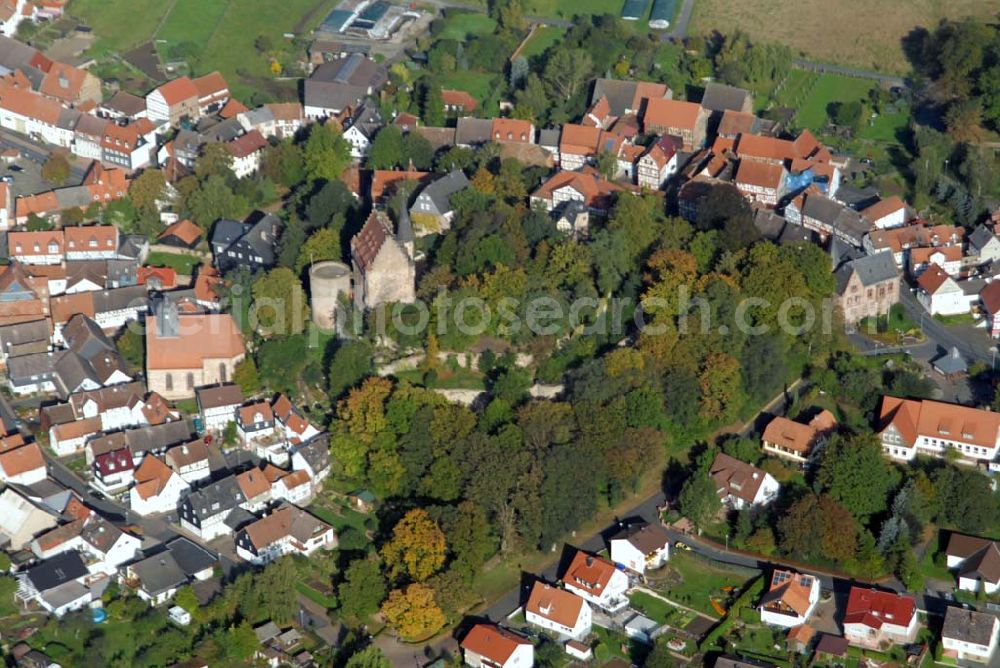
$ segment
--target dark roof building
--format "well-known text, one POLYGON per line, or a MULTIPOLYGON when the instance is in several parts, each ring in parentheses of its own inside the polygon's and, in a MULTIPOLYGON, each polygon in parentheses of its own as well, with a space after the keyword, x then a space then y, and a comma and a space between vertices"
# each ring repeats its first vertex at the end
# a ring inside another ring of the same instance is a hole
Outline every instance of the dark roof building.
POLYGON ((272 268, 276 261, 276 246, 282 227, 282 220, 271 214, 265 214, 252 224, 221 218, 213 227, 210 241, 216 266, 220 271, 225 272, 240 266, 246 266, 252 271, 272 268))

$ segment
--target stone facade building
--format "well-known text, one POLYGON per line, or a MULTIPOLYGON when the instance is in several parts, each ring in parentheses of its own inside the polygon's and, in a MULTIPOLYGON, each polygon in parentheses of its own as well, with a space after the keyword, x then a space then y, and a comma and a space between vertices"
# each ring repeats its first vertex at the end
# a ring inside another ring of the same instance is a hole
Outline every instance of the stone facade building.
POLYGON ((884 252, 847 261, 836 270, 838 303, 842 310, 846 323, 855 323, 865 318, 887 315, 891 307, 900 301, 900 278, 891 253, 884 252))
POLYGON ((403 209, 396 231, 387 214, 381 211, 373 211, 360 232, 351 239, 351 248, 355 305, 362 309, 394 302, 411 303, 415 301, 414 233, 407 212, 403 209))

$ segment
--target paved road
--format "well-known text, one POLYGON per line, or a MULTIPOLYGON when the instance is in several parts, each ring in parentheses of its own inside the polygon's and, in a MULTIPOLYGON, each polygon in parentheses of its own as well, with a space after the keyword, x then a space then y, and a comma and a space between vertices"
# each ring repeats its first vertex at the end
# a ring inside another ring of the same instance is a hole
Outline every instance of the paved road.
POLYGON ((950 351, 954 346, 970 362, 979 362, 992 365, 994 354, 992 349, 994 344, 983 330, 966 327, 946 327, 929 315, 910 290, 903 285, 901 289, 901 301, 908 316, 919 325, 927 338, 943 350, 950 351))
MULTIPOLYGON (((819 580, 823 588, 832 591, 838 602, 842 597, 845 602, 854 580, 840 577, 826 572, 804 568, 797 564, 791 564, 777 560, 768 560, 718 548, 713 545, 704 543, 695 537, 667 527, 667 531, 673 543, 679 541, 690 547, 691 551, 704 558, 727 564, 758 569, 767 573, 776 567, 787 568, 813 575, 819 580)), ((945 608, 951 603, 949 599, 950 593, 943 593, 933 590, 926 590, 916 595, 918 609, 931 614, 943 614, 945 608)), ((881 587, 900 592, 905 591, 905 587, 894 577, 891 581, 879 584, 881 587)), ((838 609, 842 609, 844 605, 838 605, 838 609)))
MULTIPOLYGON (((53 147, 34 142, 24 136, 5 129, 0 129, 0 149, 15 148, 21 151, 25 157, 40 165, 46 161, 53 147)), ((78 183, 82 182, 87 169, 78 165, 71 160, 70 183, 78 183)))
POLYGON ((793 61, 793 65, 798 68, 821 73, 828 73, 875 80, 886 85, 901 87, 908 87, 908 82, 903 77, 867 70, 836 65, 799 58, 793 61))
POLYGON ((675 41, 683 40, 686 35, 693 11, 694 5, 694 0, 684 0, 676 21, 669 32, 666 35, 667 39, 675 41))

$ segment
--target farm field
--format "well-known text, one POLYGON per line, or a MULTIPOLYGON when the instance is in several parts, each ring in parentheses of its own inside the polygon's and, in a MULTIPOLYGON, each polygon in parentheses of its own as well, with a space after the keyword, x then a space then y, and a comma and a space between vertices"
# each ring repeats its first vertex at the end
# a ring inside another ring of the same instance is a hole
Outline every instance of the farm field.
POLYGON ((223 73, 236 96, 248 102, 253 91, 264 91, 268 97, 281 99, 295 96, 295 87, 274 81, 267 59, 255 51, 255 38, 264 34, 277 43, 288 32, 303 33, 314 27, 337 4, 337 0, 284 0, 280 4, 269 0, 177 0, 172 4, 163 0, 73 0, 68 13, 92 27, 99 38, 93 50, 99 55, 113 51, 122 51, 153 39, 166 40, 157 47, 161 54, 171 44, 185 42, 196 45, 190 62, 194 76, 217 70, 223 73))
POLYGON ((82 20, 92 28, 98 39, 91 51, 104 52, 119 50, 125 50, 146 41, 152 36, 160 22, 170 8, 170 3, 163 0, 73 0, 68 10, 71 15, 82 20))
POLYGON ((163 25, 156 34, 156 38, 166 40, 170 42, 181 42, 188 41, 200 45, 206 44, 225 13, 229 4, 228 0, 177 0, 163 25))
POLYGON ((471 12, 453 12, 444 20, 445 26, 437 37, 441 39, 448 39, 460 41, 464 41, 470 36, 490 34, 495 30, 497 25, 495 21, 487 15, 471 12))
POLYGON ((889 72, 903 73, 910 70, 900 41, 917 26, 932 28, 943 18, 959 19, 972 16, 990 20, 1000 12, 1000 0, 952 0, 946 3, 938 0, 882 0, 876 3, 865 0, 844 0, 833 5, 822 0, 802 0, 793 3, 780 0, 752 0, 735 4, 729 0, 698 0, 695 4, 688 35, 706 35, 715 29, 727 34, 738 28, 757 40, 785 43, 797 53, 818 60, 889 72))
POLYGON ((524 4, 525 15, 547 18, 558 18, 569 19, 578 15, 585 16, 606 14, 610 13, 617 17, 622 11, 623 1, 615 0, 611 2, 607 0, 527 0, 524 4))

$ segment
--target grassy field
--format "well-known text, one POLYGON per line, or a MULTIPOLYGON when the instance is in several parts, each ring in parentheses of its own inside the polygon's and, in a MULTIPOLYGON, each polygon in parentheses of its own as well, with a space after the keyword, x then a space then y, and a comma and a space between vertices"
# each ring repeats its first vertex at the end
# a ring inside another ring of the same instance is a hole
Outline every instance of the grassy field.
POLYGON ((157 39, 162 39, 171 42, 189 41, 202 45, 207 43, 226 11, 229 4, 229 0, 177 0, 173 9, 156 35, 157 39))
POLYGON ((125 50, 149 39, 170 7, 170 3, 164 0, 73 0, 69 8, 69 14, 85 21, 98 38, 92 50, 101 52, 115 50, 125 50))
POLYGON ((826 126, 828 118, 827 107, 834 102, 844 102, 866 99, 873 85, 872 80, 829 74, 821 74, 812 86, 802 106, 798 107, 798 113, 795 120, 798 126, 815 130, 819 130, 826 126))
POLYGON ((629 599, 632 606, 654 621, 665 623, 671 618, 676 608, 662 600, 641 591, 637 591, 629 595, 629 599))
POLYGON ((495 21, 487 15, 470 12, 452 12, 445 20, 445 27, 438 36, 439 39, 450 39, 460 41, 466 41, 469 36, 485 35, 490 34, 496 29, 497 25, 495 21))
POLYGON ((547 49, 563 39, 566 33, 565 29, 551 26, 542 26, 536 30, 531 39, 525 46, 521 53, 521 55, 527 58, 543 54, 547 49))
POLYGON ((661 582, 657 589, 663 589, 668 597, 689 607, 714 617, 719 617, 711 603, 711 597, 722 598, 722 587, 741 587, 750 578, 743 574, 683 551, 678 550, 672 554, 668 567, 669 574, 665 582, 661 582))
POLYGON ((162 252, 151 252, 148 257, 146 263, 149 266, 161 266, 173 268, 178 274, 187 275, 191 275, 194 268, 198 266, 201 262, 200 257, 186 255, 162 252))
POLYGON ((600 15, 609 13, 615 16, 620 16, 624 3, 619 0, 528 0, 524 4, 525 15, 547 18, 552 17, 570 19, 576 16, 600 15))
POLYGON ((451 72, 440 77, 442 87, 447 89, 464 90, 481 102, 495 89, 495 77, 487 74, 465 70, 451 72))
MULTIPOLYGON (((958 19, 971 16, 992 20, 1000 10, 1000 0, 952 0, 946 3, 939 0, 882 0, 876 3, 865 0, 843 0, 835 5, 821 0, 802 0, 792 3, 779 0, 750 0, 736 4, 730 0, 696 0, 688 35, 706 35, 715 29, 727 34, 738 28, 756 40, 786 43, 796 52, 817 60, 891 72, 905 72, 909 70, 900 41, 917 26, 932 28, 943 18, 958 19)), ((535 0, 534 4, 549 4, 556 0, 535 0)))
POLYGON ((293 99, 297 93, 294 83, 276 82, 269 71, 269 61, 255 50, 254 41, 261 34, 280 44, 284 33, 305 33, 315 27, 336 4, 338 0, 285 0, 279 3, 268 0, 177 0, 175 4, 162 0, 73 0, 69 10, 70 14, 90 25, 98 36, 94 51, 100 53, 125 50, 154 38, 172 43, 193 42, 199 46, 192 64, 195 76, 219 69, 224 74, 235 95, 247 102, 254 91, 262 91, 268 98, 293 99))

